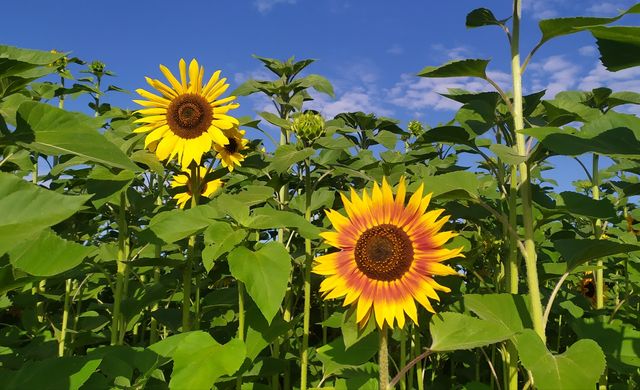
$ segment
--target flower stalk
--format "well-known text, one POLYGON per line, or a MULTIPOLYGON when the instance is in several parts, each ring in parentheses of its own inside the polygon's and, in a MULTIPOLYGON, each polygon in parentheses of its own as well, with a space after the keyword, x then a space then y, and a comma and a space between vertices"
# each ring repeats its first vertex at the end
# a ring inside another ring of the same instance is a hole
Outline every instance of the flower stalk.
POLYGON ((128 229, 126 217, 126 208, 127 202, 125 189, 120 193, 120 202, 118 216, 118 250, 117 267, 116 282, 111 333, 111 345, 121 345, 125 331, 124 324, 121 313, 121 304, 123 299, 125 282, 125 276, 128 270, 128 260, 127 262, 129 248, 128 239, 128 229))
MULTIPOLYGON (((192 277, 193 259, 195 255, 196 243, 196 234, 192 234, 189 239, 187 251, 187 255, 183 272, 183 293, 182 328, 182 332, 187 332, 191 330, 191 297, 192 277)), ((192 209, 198 205, 201 185, 199 171, 200 167, 194 164, 191 166, 190 181, 192 195, 191 202, 192 209)))
MULTIPOLYGON (((303 335, 301 355, 301 383, 300 390, 307 390, 308 360, 308 351, 310 323, 311 289, 310 284, 313 255, 310 238, 305 238, 305 249, 304 278, 304 301, 303 324, 303 335)), ((305 219, 311 222, 311 201, 313 189, 311 179, 311 168, 310 170, 311 161, 308 157, 304 163, 305 169, 304 173, 305 177, 305 219)))

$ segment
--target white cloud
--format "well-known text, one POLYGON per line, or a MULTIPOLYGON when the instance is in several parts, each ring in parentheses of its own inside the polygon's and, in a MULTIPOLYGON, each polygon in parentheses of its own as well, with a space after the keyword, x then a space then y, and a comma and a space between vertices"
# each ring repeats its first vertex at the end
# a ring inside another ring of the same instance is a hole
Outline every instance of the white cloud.
POLYGON ((336 115, 342 112, 350 112, 361 111, 367 113, 374 113, 379 116, 388 116, 393 114, 394 111, 383 105, 379 98, 380 94, 362 87, 355 87, 340 94, 336 100, 332 100, 328 95, 313 93, 314 101, 308 103, 307 108, 313 109, 319 111, 325 118, 332 118, 336 115))
POLYGON ((388 48, 386 52, 393 55, 400 55, 404 53, 404 51, 403 47, 398 44, 394 44, 389 49, 388 48))
POLYGON ((557 3, 563 3, 563 0, 523 0, 522 5, 523 15, 531 15, 535 19, 544 19, 556 17, 558 16, 558 10, 552 6, 560 5, 557 3))
POLYGON ((442 44, 435 44, 431 46, 432 51, 438 56, 444 58, 448 60, 457 60, 465 58, 468 58, 472 56, 472 50, 468 47, 463 45, 450 47, 442 44))
POLYGON ((594 56, 597 52, 597 48, 596 50, 595 46, 583 46, 578 49, 578 52, 583 56, 590 57, 594 56))
POLYGON ((614 16, 621 12, 625 7, 618 3, 604 2, 602 3, 598 3, 594 4, 587 9, 588 12, 595 14, 599 16, 614 16))
POLYGON ((615 72, 608 72, 601 63, 598 61, 585 77, 581 78, 578 88, 582 90, 591 90, 600 87, 607 87, 612 89, 615 91, 636 91, 640 90, 640 68, 631 68, 615 72))
POLYGON ((257 9, 260 13, 268 13, 275 5, 280 4, 294 4, 298 1, 296 0, 256 0, 252 3, 257 9))
POLYGON ((531 81, 531 89, 535 91, 546 89, 546 93, 545 98, 549 99, 554 97, 559 92, 575 88, 581 71, 581 67, 565 59, 564 55, 557 55, 546 58, 540 62, 532 63, 529 67, 532 76, 531 81))

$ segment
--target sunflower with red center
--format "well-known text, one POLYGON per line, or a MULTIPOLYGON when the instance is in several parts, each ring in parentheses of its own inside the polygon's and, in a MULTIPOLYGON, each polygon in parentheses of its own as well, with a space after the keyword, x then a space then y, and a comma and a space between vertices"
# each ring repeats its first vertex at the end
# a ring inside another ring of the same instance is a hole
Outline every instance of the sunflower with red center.
POLYGON ((319 289, 327 300, 344 297, 344 306, 352 305, 356 307, 356 320, 362 328, 373 315, 378 326, 382 329, 385 324, 392 328, 396 321, 400 328, 404 327, 406 314, 414 323, 418 322, 416 301, 431 312, 435 311, 429 300, 440 301, 436 291, 449 292, 450 289, 437 283, 433 276, 444 275, 458 275, 456 271, 441 262, 456 257, 463 257, 461 248, 447 249, 442 246, 457 233, 439 230, 448 220, 448 216, 440 217, 444 210, 440 209, 426 212, 432 194, 423 197, 423 184, 412 196, 405 206, 406 185, 404 177, 400 180, 395 198, 385 178, 380 186, 375 182, 371 196, 365 189, 361 197, 352 189, 350 199, 341 194, 347 217, 334 210, 327 211, 327 215, 336 231, 320 233, 326 242, 341 251, 317 257, 313 269, 314 273, 326 276, 319 289))
POLYGON ((182 167, 188 167, 191 162, 200 163, 203 155, 211 150, 213 145, 226 145, 229 141, 223 131, 231 129, 239 124, 237 119, 226 114, 231 110, 238 107, 238 103, 232 103, 236 96, 219 99, 229 86, 226 82, 226 78, 220 78, 220 71, 216 71, 203 86, 204 69, 195 59, 190 62, 188 69, 185 60, 181 59, 179 63, 180 81, 175 77, 167 67, 160 65, 160 69, 168 81, 168 85, 157 79, 145 78, 149 85, 158 91, 160 95, 139 88, 136 92, 148 100, 133 100, 146 108, 136 111, 143 116, 134 122, 144 124, 134 131, 138 133, 148 133, 145 139, 145 147, 155 152, 160 160, 170 160, 177 156, 178 161, 182 167))
MULTIPOLYGON (((175 175, 171 183, 171 187, 174 188, 182 189, 183 192, 179 192, 174 195, 173 199, 177 200, 177 204, 182 210, 193 196, 193 188, 194 184, 190 177, 190 170, 183 170, 184 174, 175 175)), ((206 173, 206 169, 199 167, 198 172, 199 177, 197 182, 195 185, 199 187, 199 191, 200 197, 211 197, 217 190, 221 188, 223 184, 222 180, 218 179, 207 181, 205 180, 206 173)))

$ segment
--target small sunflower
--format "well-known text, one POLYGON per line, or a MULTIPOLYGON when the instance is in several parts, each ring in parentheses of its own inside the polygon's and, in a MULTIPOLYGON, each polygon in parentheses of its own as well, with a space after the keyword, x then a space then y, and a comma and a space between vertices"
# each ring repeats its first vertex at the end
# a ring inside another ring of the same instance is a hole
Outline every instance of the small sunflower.
POLYGON ((136 92, 148 100, 133 100, 146 108, 136 111, 144 116, 134 122, 144 124, 134 131, 138 133, 149 133, 145 140, 145 146, 156 153, 160 160, 170 160, 177 156, 180 166, 187 168, 192 161, 199 165, 203 155, 212 149, 212 145, 227 145, 228 140, 223 131, 238 125, 238 120, 227 114, 229 110, 237 108, 239 104, 230 102, 235 101, 235 96, 218 99, 229 87, 225 78, 220 79, 220 71, 216 71, 203 87, 204 68, 199 66, 194 58, 190 63, 188 69, 189 82, 187 84, 187 65, 182 58, 179 63, 180 82, 165 65, 160 65, 160 69, 168 81, 168 85, 159 80, 146 78, 147 82, 161 94, 158 95, 139 88, 136 92))
POLYGON ((593 307, 596 305, 596 287, 592 272, 586 272, 580 284, 580 292, 583 296, 589 300, 593 307))
POLYGON ((387 323, 391 328, 396 320, 400 329, 405 325, 405 312, 413 322, 418 323, 416 300, 429 311, 435 312, 429 300, 439 300, 436 290, 447 292, 451 290, 432 279, 437 275, 457 275, 456 271, 441 262, 461 255, 461 248, 451 250, 441 247, 457 233, 439 231, 447 221, 448 216, 438 219, 444 210, 440 209, 425 213, 430 200, 430 194, 423 197, 423 185, 416 191, 405 207, 406 179, 401 178, 395 198, 385 178, 381 187, 375 182, 371 197, 365 189, 361 198, 352 188, 350 200, 341 195, 348 218, 334 210, 327 211, 327 215, 336 231, 320 233, 326 242, 341 251, 317 257, 313 269, 314 273, 326 276, 320 287, 326 299, 345 297, 343 305, 356 305, 356 320, 362 328, 373 314, 380 329, 387 323))
POLYGON ((240 166, 242 161, 244 161, 244 157, 240 152, 246 149, 246 145, 248 144, 248 140, 244 136, 246 131, 235 128, 224 132, 229 141, 224 145, 214 145, 214 148, 218 154, 215 158, 219 158, 223 167, 227 167, 229 171, 233 171, 235 165, 240 166))
MULTIPOLYGON (((183 192, 178 193, 172 198, 177 200, 177 204, 182 210, 193 195, 192 182, 190 179, 190 172, 187 170, 183 170, 186 173, 175 175, 171 183, 171 188, 185 187, 183 192)), ((206 170, 202 168, 198 168, 200 193, 200 196, 211 197, 218 189, 222 187, 223 182, 219 179, 208 181, 205 180, 206 170)))

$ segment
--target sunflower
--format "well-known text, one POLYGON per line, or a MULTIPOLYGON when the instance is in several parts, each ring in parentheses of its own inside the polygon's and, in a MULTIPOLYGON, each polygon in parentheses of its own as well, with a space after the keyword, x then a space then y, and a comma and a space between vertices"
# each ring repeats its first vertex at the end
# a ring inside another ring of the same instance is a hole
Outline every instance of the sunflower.
POLYGON ((187 65, 183 58, 179 61, 180 82, 165 65, 160 65, 160 69, 168 81, 168 85, 159 80, 146 78, 147 82, 162 95, 158 95, 139 88, 136 93, 149 100, 133 100, 146 108, 136 111, 143 116, 134 122, 144 124, 134 131, 138 133, 149 133, 145 140, 145 146, 156 153, 160 160, 172 160, 176 155, 181 167, 188 167, 192 161, 199 165, 203 155, 212 149, 212 144, 223 145, 227 144, 228 140, 223 131, 238 125, 238 119, 227 115, 228 111, 238 107, 238 103, 231 103, 235 96, 218 99, 227 89, 226 78, 220 79, 220 71, 216 71, 203 87, 204 68, 199 66, 195 58, 191 61, 188 68, 189 81, 187 84, 187 65))
POLYGON ((229 171, 233 171, 235 165, 240 166, 242 161, 244 161, 244 157, 240 152, 247 149, 248 140, 244 136, 246 132, 235 127, 229 130, 225 130, 224 134, 228 138, 228 142, 224 145, 214 145, 214 148, 217 153, 216 158, 220 159, 223 166, 229 169, 229 171))
POLYGON ((593 307, 596 305, 596 287, 592 272, 586 272, 580 284, 580 291, 583 296, 589 300, 593 307))
POLYGON ((342 251, 316 257, 313 269, 314 273, 326 276, 319 289, 327 300, 344 297, 343 306, 351 305, 356 306, 356 320, 362 328, 373 314, 380 329, 387 323, 392 328, 395 320, 401 329, 405 324, 405 312, 413 322, 418 323, 416 300, 429 311, 435 312, 429 300, 439 300, 436 290, 446 292, 451 290, 437 283, 433 277, 437 275, 457 275, 457 272, 441 262, 461 255, 462 248, 450 250, 441 247, 456 233, 439 231, 448 219, 448 215, 438 219, 444 210, 435 210, 425 213, 430 200, 430 194, 423 197, 423 185, 413 194, 405 207, 406 186, 404 177, 400 179, 395 200, 390 186, 384 178, 380 188, 375 182, 371 197, 365 189, 361 198, 352 188, 350 200, 341 195, 348 218, 334 210, 328 210, 327 215, 336 231, 320 233, 326 242, 342 251))
MULTIPOLYGON (((187 203, 193 196, 192 183, 190 179, 190 170, 182 170, 186 173, 175 175, 171 183, 172 188, 184 187, 185 192, 180 192, 174 195, 173 199, 176 199, 179 207, 183 209, 187 203)), ((202 168, 198 168, 200 196, 211 197, 218 189, 222 187, 223 183, 220 179, 213 180, 208 182, 205 180, 206 170, 202 168)))

